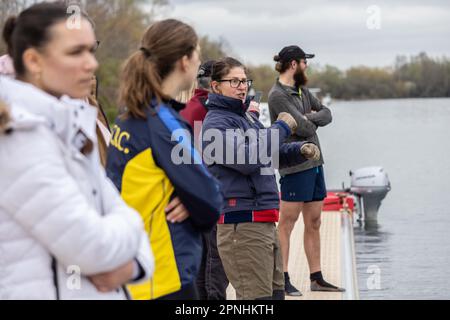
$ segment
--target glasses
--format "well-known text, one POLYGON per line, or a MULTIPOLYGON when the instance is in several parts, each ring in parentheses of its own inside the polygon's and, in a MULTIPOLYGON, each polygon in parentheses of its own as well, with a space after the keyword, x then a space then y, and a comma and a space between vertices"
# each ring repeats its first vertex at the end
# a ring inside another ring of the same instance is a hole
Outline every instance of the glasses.
POLYGON ((247 87, 251 87, 253 82, 253 80, 247 79, 243 80, 235 79, 224 79, 222 80, 218 80, 218 82, 229 82, 232 89, 233 88, 237 88, 242 84, 243 84, 247 87))

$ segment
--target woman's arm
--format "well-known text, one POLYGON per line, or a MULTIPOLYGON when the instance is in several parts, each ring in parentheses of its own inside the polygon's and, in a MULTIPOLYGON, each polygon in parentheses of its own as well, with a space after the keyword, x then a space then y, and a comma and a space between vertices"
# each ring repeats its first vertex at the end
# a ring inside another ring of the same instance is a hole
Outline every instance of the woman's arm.
MULTIPOLYGON (((61 263, 66 266, 73 265, 79 266, 83 275, 91 275, 109 271, 121 266, 135 258, 142 242, 143 230, 141 219, 135 211, 122 205, 118 194, 112 195, 114 204, 119 204, 119 208, 102 217, 89 203, 79 188, 79 185, 67 170, 61 151, 52 132, 42 126, 35 130, 15 132, 1 141, 0 164, 2 175, 0 182, 0 207, 38 242, 42 245, 61 263)), ((98 190, 92 190, 93 194, 99 195, 98 190)))
MULTIPOLYGON (((249 175, 268 165, 267 161, 271 162, 274 155, 278 153, 282 145, 292 133, 288 124, 282 120, 277 120, 270 128, 251 129, 247 132, 243 132, 235 121, 229 118, 216 117, 205 120, 202 131, 203 135, 203 155, 207 163, 215 163, 230 168, 239 172, 244 175, 249 175), (209 152, 213 146, 216 147, 214 155, 209 156, 209 152)), ((283 114, 291 119, 289 115, 283 114)))

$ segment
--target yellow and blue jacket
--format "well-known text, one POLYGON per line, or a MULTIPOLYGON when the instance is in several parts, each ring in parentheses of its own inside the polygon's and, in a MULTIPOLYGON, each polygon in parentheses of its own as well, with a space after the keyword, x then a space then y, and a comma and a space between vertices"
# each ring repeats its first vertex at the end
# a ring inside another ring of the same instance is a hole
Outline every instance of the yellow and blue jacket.
POLYGON ((183 287, 194 282, 198 271, 202 255, 202 247, 201 232, 212 228, 218 221, 223 198, 217 180, 209 174, 206 168, 201 162, 201 157, 193 147, 192 130, 171 106, 175 102, 158 104, 154 103, 147 109, 147 119, 139 119, 131 117, 124 119, 118 118, 113 128, 112 139, 108 152, 107 174, 119 190, 126 203, 141 214, 155 258, 155 270, 153 278, 147 283, 128 286, 133 299, 155 299, 178 291, 183 287), (174 197, 178 197, 189 212, 191 217, 182 223, 170 223, 166 218, 165 208, 174 197), (178 164, 177 150, 191 156, 191 162, 178 164))

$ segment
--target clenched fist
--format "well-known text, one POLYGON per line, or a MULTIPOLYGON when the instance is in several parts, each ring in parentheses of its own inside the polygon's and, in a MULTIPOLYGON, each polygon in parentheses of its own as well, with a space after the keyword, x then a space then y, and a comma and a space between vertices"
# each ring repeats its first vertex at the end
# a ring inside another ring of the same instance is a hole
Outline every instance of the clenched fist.
POLYGON ((280 120, 285 122, 290 128, 293 133, 295 131, 297 127, 297 123, 295 119, 288 113, 284 112, 281 112, 278 116, 277 121, 279 121, 280 120))
POLYGON ((301 154, 306 158, 310 160, 318 161, 320 158, 321 154, 319 149, 315 144, 311 143, 305 143, 301 148, 301 154))

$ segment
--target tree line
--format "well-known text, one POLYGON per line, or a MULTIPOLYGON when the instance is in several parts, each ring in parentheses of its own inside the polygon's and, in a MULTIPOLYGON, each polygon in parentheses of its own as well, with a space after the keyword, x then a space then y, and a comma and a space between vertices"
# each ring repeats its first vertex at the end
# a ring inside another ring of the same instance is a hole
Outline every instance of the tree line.
MULTIPOLYGON (((323 94, 330 93, 334 99, 372 99, 426 97, 450 97, 450 60, 446 58, 431 58, 425 53, 421 53, 416 56, 408 58, 404 56, 397 57, 394 66, 387 68, 374 68, 362 66, 353 67, 345 71, 333 66, 327 65, 323 67, 312 64, 308 70, 308 74, 310 79, 309 86, 321 88, 323 94)), ((90 16, 95 24, 95 31, 100 44, 99 48, 96 54, 101 66, 97 72, 100 84, 99 91, 99 100, 111 120, 117 114, 117 92, 119 81, 120 70, 125 60, 132 52, 138 48, 140 39, 148 26, 160 15, 161 11, 169 6, 169 0, 69 0, 70 4, 78 3, 90 16)), ((264 92, 263 101, 267 101, 267 96, 278 74, 274 69, 274 65, 248 65, 250 77, 254 80, 254 88, 264 92)), ((202 35, 200 42, 202 49, 202 60, 218 59, 231 54, 236 57, 227 41, 223 38, 216 40, 211 39, 206 35, 202 35)), ((3 29, 3 25, 7 17, 18 13, 29 5, 41 1, 35 0, 12 0, 0 2, 0 28, 3 29)), ((0 45, 0 55, 7 51, 5 45, 1 40, 0 45)))
POLYGON ((429 57, 425 52, 410 57, 402 56, 397 57, 393 66, 385 68, 373 68, 361 66, 351 68, 345 71, 342 71, 335 67, 327 65, 321 68, 312 68, 310 75, 310 86, 315 86, 321 88, 323 93, 330 93, 332 97, 339 99, 375 99, 410 98, 450 97, 450 61, 447 57, 437 58, 429 57))

